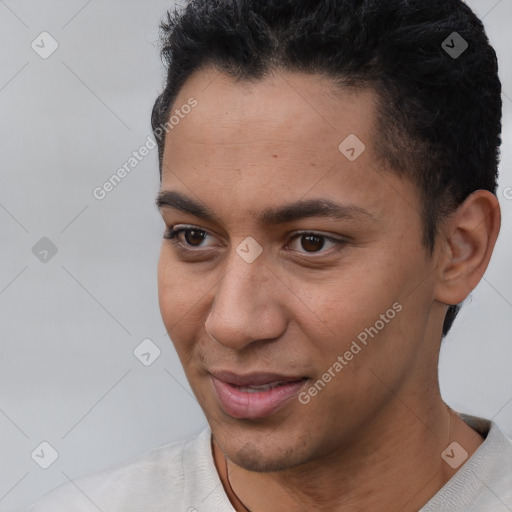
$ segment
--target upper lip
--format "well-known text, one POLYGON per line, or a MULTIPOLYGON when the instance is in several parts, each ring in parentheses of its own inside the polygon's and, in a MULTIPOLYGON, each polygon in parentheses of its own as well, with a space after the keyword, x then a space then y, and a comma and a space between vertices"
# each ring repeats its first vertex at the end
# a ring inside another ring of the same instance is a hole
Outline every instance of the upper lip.
POLYGON ((290 382, 304 379, 307 377, 301 376, 292 376, 274 373, 264 372, 253 372, 241 375, 228 371, 221 370, 223 371, 210 371, 210 374, 214 377, 225 382, 239 386, 250 385, 263 385, 278 382, 290 382))

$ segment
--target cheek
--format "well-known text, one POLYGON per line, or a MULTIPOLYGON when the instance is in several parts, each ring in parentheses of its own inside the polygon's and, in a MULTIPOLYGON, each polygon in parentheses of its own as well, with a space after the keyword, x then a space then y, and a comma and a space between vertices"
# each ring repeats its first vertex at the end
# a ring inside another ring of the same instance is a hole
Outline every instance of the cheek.
POLYGON ((160 255, 158 267, 158 292, 161 315, 168 332, 171 335, 180 324, 189 323, 182 321, 192 312, 194 306, 203 294, 199 292, 197 282, 185 272, 182 266, 171 253, 171 249, 163 246, 160 255))
POLYGON ((185 265, 179 262, 172 253, 170 248, 162 247, 158 267, 158 293, 161 316, 166 329, 172 342, 175 347, 184 367, 196 348, 195 340, 200 339, 204 329, 204 323, 211 298, 210 292, 215 282, 208 279, 207 274, 199 272, 193 265, 185 265))
POLYGON ((331 278, 307 287, 301 286, 300 299, 303 311, 309 314, 296 315, 295 318, 307 321, 310 329, 330 334, 329 338, 338 337, 340 341, 356 336, 360 331, 377 320, 380 314, 385 313, 397 299, 397 282, 391 284, 392 277, 385 271, 369 265, 361 265, 356 266, 348 265, 345 270, 341 268, 331 278))
POLYGON ((336 273, 321 282, 317 281, 314 285, 301 287, 302 313, 308 314, 294 314, 307 338, 315 347, 324 362, 336 360, 337 356, 350 349, 354 341, 359 341, 362 349, 361 354, 354 358, 361 362, 368 357, 383 357, 385 350, 393 350, 393 346, 400 338, 399 333, 412 322, 418 324, 423 320, 418 317, 416 303, 422 298, 411 292, 411 283, 415 276, 414 267, 402 260, 384 259, 378 254, 370 254, 356 261, 347 261, 345 267, 337 269, 336 273))
POLYGON ((174 270, 171 261, 166 255, 166 250, 162 247, 160 254, 158 265, 158 293, 159 301, 162 317, 167 327, 167 322, 173 310, 173 299, 176 286, 176 281, 175 277, 177 273, 174 270))

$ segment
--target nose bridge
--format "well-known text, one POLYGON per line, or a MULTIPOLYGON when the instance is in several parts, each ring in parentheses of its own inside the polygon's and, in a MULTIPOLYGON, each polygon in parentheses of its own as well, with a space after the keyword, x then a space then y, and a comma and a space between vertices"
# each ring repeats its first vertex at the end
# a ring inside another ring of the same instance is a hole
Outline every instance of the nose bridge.
MULTIPOLYGON (((249 343, 258 339, 267 339, 279 336, 282 325, 278 318, 269 299, 274 288, 272 279, 261 255, 253 259, 245 257, 243 250, 247 250, 247 246, 242 242, 232 254, 225 273, 219 282, 211 308, 205 323, 206 330, 218 342, 232 348, 242 348, 249 343)), ((254 249, 249 247, 249 253, 254 249)))

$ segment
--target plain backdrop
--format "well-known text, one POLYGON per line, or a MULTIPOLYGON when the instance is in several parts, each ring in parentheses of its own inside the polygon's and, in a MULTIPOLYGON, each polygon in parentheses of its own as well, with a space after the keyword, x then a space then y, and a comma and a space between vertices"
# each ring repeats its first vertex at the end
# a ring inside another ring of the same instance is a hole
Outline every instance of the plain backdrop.
MULTIPOLYGON (((0 362, 0 512, 20 512, 38 497, 62 483, 138 455, 150 448, 195 434, 207 424, 194 398, 160 318, 157 296, 156 268, 163 224, 153 203, 159 186, 156 150, 152 150, 103 200, 94 199, 93 190, 104 183, 151 135, 149 118, 153 102, 162 86, 164 77, 159 55, 158 23, 172 2, 164 0, 0 0, 0 234, 0 327, 2 348, 0 362), (160 357, 147 367, 133 355, 134 349, 147 338, 160 350, 160 357), (48 58, 41 57, 58 43, 58 48, 48 58), (59 456, 47 470, 40 467, 52 459, 59 456)), ((440 376, 444 399, 455 409, 493 419, 512 436, 512 271, 512 136, 512 38, 510 31, 512 0, 475 0, 468 2, 483 20, 500 60, 504 107, 503 145, 499 197, 503 213, 502 231, 489 269, 461 313, 442 349, 440 376)))

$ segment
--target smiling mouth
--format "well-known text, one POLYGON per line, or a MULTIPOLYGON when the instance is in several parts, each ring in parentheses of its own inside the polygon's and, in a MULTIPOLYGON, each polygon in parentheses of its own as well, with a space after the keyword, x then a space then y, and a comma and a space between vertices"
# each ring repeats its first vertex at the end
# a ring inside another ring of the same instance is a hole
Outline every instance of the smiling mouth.
POLYGON ((293 398, 297 397, 309 379, 305 377, 289 377, 273 374, 254 374, 242 376, 226 372, 220 372, 215 375, 211 373, 211 379, 215 395, 221 408, 227 415, 237 419, 255 419, 271 416, 281 409, 291 404, 293 398))

